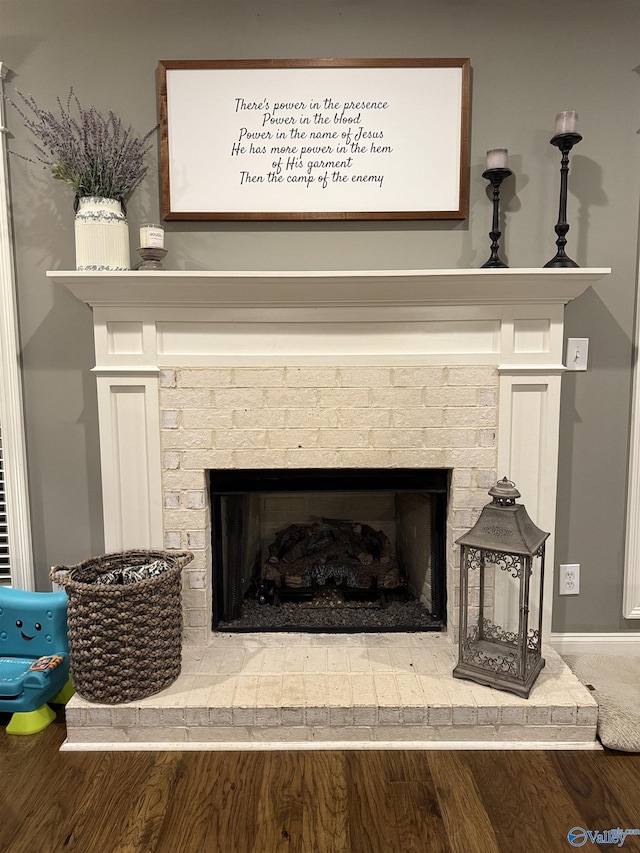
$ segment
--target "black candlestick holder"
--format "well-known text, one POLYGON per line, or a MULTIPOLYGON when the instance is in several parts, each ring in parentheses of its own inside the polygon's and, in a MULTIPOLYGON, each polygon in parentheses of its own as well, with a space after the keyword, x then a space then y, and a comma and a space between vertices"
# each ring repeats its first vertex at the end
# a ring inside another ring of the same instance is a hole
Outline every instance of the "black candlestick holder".
POLYGON ((504 179, 505 179, 513 174, 511 170, 507 168, 490 168, 483 172, 482 176, 490 182, 493 188, 493 210, 492 229, 489 233, 491 240, 491 253, 490 257, 482 266, 482 268, 506 268, 509 266, 501 260, 499 256, 499 241, 501 234, 499 227, 499 213, 500 187, 504 179))
POLYGON ((565 251, 566 241, 566 235, 570 227, 567 221, 567 195, 569 164, 569 153, 575 144, 579 143, 583 139, 580 134, 573 132, 555 134, 549 142, 560 149, 562 155, 560 175, 561 175, 560 188, 559 213, 558 221, 555 230, 558 238, 556 242, 557 248, 557 254, 543 266, 547 267, 578 267, 579 265, 567 256, 565 251))

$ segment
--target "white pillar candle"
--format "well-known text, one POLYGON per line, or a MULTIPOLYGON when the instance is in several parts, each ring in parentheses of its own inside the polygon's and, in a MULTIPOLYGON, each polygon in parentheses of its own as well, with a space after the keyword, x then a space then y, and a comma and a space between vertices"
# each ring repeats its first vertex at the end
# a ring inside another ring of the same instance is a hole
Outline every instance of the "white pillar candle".
POLYGON ((164 231, 163 227, 155 224, 143 224, 140 228, 140 248, 164 248, 164 231))
POLYGON ((574 111, 564 111, 557 114, 555 122, 555 134, 570 133, 577 133, 577 127, 578 113, 574 111))
POLYGON ((501 168, 506 170, 507 166, 508 150, 504 148, 495 148, 487 151, 486 166, 487 169, 501 168))

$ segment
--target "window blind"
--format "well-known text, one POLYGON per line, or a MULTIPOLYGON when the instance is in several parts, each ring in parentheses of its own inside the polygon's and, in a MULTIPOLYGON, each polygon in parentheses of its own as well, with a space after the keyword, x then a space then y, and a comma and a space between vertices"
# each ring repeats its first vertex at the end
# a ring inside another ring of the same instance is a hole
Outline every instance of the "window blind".
POLYGON ((0 423, 0 585, 9 585, 11 582, 11 559, 9 545, 9 538, 5 481, 4 455, 2 439, 2 427, 0 423))

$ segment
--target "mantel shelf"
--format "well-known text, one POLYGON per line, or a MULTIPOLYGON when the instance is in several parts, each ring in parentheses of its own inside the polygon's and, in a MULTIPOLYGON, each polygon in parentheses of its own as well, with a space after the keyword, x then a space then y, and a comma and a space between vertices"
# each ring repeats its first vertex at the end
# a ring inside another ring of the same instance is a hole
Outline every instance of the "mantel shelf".
POLYGON ((179 270, 106 272, 50 271, 46 275, 54 281, 67 287, 74 296, 92 307, 163 306, 216 307, 220 306, 281 307, 469 305, 567 304, 611 272, 610 268, 569 268, 565 269, 524 268, 516 269, 370 270, 302 271, 189 271, 179 270))

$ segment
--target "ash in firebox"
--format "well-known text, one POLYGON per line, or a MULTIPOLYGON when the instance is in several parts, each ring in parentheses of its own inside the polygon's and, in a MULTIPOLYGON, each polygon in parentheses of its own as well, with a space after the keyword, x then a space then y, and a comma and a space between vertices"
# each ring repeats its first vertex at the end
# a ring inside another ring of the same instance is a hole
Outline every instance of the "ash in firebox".
MULTIPOLYGON (((303 631, 337 631, 341 632, 358 631, 416 631, 439 630, 443 627, 441 622, 433 617, 425 606, 415 599, 409 600, 407 594, 398 597, 386 596, 375 602, 362 602, 328 601, 317 593, 310 602, 284 602, 277 606, 259 604, 256 600, 245 600, 242 615, 239 619, 219 624, 218 629, 222 631, 265 631, 280 630, 303 631)), ((340 595, 339 591, 328 587, 324 589, 340 595)))

